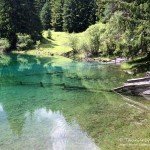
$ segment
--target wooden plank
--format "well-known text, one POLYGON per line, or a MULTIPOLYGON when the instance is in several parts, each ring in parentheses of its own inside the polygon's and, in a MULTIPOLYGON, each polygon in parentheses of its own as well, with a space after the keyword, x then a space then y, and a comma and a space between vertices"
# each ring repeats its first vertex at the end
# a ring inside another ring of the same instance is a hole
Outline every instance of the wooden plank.
POLYGON ((142 94, 147 95, 149 95, 150 97, 150 89, 148 90, 143 92, 142 94))
POLYGON ((150 76, 142 78, 139 78, 127 80, 127 83, 131 83, 144 81, 150 81, 150 76))
POLYGON ((150 86, 150 81, 146 82, 139 82, 129 83, 125 83, 124 85, 125 87, 134 86, 150 86))

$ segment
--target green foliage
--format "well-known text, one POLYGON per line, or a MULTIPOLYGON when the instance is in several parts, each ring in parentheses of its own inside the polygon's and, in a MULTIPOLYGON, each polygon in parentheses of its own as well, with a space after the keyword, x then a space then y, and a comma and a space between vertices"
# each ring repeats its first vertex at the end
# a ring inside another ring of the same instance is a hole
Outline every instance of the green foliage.
POLYGON ((33 48, 34 41, 32 40, 30 35, 24 34, 20 34, 22 33, 18 34, 18 38, 17 47, 18 50, 29 50, 27 49, 33 48))
POLYGON ((7 50, 8 48, 9 50, 10 45, 8 40, 3 38, 1 39, 0 40, 0 51, 2 52, 7 50))
POLYGON ((14 19, 13 13, 14 14, 16 9, 13 6, 12 2, 9 0, 1 0, 0 3, 0 38, 7 38, 10 44, 10 46, 8 50, 13 49, 17 48, 16 47, 16 27, 13 19, 14 19))
POLYGON ((40 13, 40 17, 42 25, 44 30, 50 29, 51 27, 50 22, 51 24, 51 8, 50 3, 48 0, 44 5, 40 13))
POLYGON ((82 52, 83 51, 89 55, 89 54, 93 56, 95 56, 99 55, 101 49, 102 43, 103 41, 102 36, 105 31, 105 27, 104 24, 101 23, 97 24, 90 26, 84 33, 83 31, 83 35, 84 36, 80 37, 77 38, 81 38, 75 41, 79 41, 79 48, 82 52))
POLYGON ((26 19, 27 23, 26 21, 27 24, 25 32, 21 32, 21 33, 25 33, 31 35, 31 37, 34 41, 42 39, 41 38, 42 27, 41 23, 40 18, 36 11, 34 0, 25 0, 27 1, 26 4, 26 9, 28 10, 25 10, 27 14, 24 16, 28 17, 26 19))
POLYGON ((39 49, 41 44, 41 41, 36 41, 36 46, 35 44, 36 49, 39 49))
POLYGON ((51 1, 49 0, 34 0, 34 3, 37 14, 40 15, 40 13, 43 7, 46 2, 51 1))
POLYGON ((87 30, 87 31, 89 39, 90 54, 91 53, 93 55, 98 55, 99 49, 100 51, 101 39, 101 34, 102 30, 103 30, 99 24, 97 24, 92 26, 87 30))
POLYGON ((87 53, 87 54, 90 53, 91 48, 89 42, 86 40, 82 41, 79 45, 79 47, 80 51, 87 53))
MULTIPOLYGON (((32 40, 36 43, 37 40, 41 40, 42 25, 45 30, 52 28, 56 31, 60 31, 64 30, 68 32, 79 32, 87 30, 85 33, 87 39, 84 39, 81 41, 76 38, 70 37, 71 45, 72 49, 84 50, 88 53, 95 55, 101 54, 110 56, 112 55, 130 57, 132 58, 136 56, 143 56, 150 52, 150 32, 149 28, 150 24, 150 4, 148 0, 137 1, 137 0, 81 0, 47 0, 43 1, 37 0, 1 0, 0 5, 0 38, 5 38, 10 42, 10 46, 7 50, 15 49, 17 41, 17 33, 20 33, 30 35, 32 40), (88 27, 97 21, 101 22, 91 27, 88 27), (80 42, 75 42, 75 40, 80 42)), ((51 34, 50 29, 47 38, 51 39, 51 34)), ((25 43, 27 42, 23 42, 22 47, 25 43)), ((26 39, 28 44, 28 39, 26 39)))
POLYGON ((14 49, 16 49, 17 37, 17 33, 25 33, 31 35, 31 36, 34 41, 40 39, 41 35, 41 25, 40 20, 35 8, 35 4, 33 0, 19 0, 15 1, 7 0, 1 0, 0 5, 0 37, 3 38, 7 38, 10 44, 10 48, 8 50, 10 51, 14 49))
POLYGON ((150 24, 149 17, 150 19, 149 11, 150 5, 147 0, 143 1, 138 1, 134 0, 130 1, 125 0, 123 1, 115 0, 105 1, 101 0, 97 0, 97 15, 101 22, 97 24, 92 26, 87 29, 86 34, 86 39, 83 38, 82 43, 80 43, 81 47, 80 48, 84 49, 88 52, 89 52, 93 54, 97 52, 99 52, 103 55, 109 56, 113 56, 116 55, 116 56, 132 58, 132 59, 137 56, 144 56, 150 52, 150 33, 149 28, 150 24), (84 42, 87 38, 88 42, 84 42))
POLYGON ((74 54, 78 52, 79 52, 78 47, 78 39, 76 35, 75 34, 71 34, 69 38, 69 44, 72 49, 74 54))
POLYGON ((65 31, 72 32, 80 32, 85 30, 90 25, 95 23, 96 19, 95 13, 96 9, 95 4, 95 0, 82 0, 84 1, 78 0, 67 0, 64 5, 64 13, 63 17, 64 21, 63 27, 65 31))
POLYGON ((63 29, 63 12, 64 0, 51 0, 51 6, 52 10, 51 8, 52 15, 51 24, 54 30, 57 31, 62 31, 63 29))

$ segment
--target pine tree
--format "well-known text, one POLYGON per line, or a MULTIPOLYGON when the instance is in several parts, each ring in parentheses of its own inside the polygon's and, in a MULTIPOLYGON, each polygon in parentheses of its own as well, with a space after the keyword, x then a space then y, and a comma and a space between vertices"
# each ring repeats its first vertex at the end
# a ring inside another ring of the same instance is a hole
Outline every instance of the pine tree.
POLYGON ((0 37, 3 38, 7 38, 10 44, 9 52, 11 49, 15 49, 16 47, 17 38, 16 33, 16 28, 14 20, 15 15, 15 11, 13 7, 13 1, 11 0, 1 0, 0 5, 0 37))
POLYGON ((25 33, 31 35, 32 39, 35 40, 35 41, 40 39, 41 35, 42 26, 41 25, 40 19, 35 9, 35 1, 33 0, 1 0, 0 5, 0 37, 9 39, 10 45, 10 50, 16 48, 17 37, 16 33, 25 33))
POLYGON ((40 15, 40 13, 45 3, 49 1, 50 3, 50 0, 35 0, 35 9, 38 15, 40 15))
POLYGON ((116 45, 115 46, 118 52, 123 54, 123 52, 126 56, 130 56, 133 57, 139 54, 141 55, 145 55, 146 54, 150 51, 149 47, 150 43, 149 33, 150 19, 150 5, 149 0, 122 0, 124 1, 116 0, 111 0, 105 1, 101 0, 97 0, 97 15, 100 20, 101 21, 109 25, 107 28, 107 41, 111 41, 109 42, 110 46, 112 43, 116 45))
POLYGON ((18 32, 23 33, 25 33, 31 35, 32 38, 35 42, 35 40, 39 40, 41 36, 42 27, 39 15, 36 10, 35 5, 35 0, 20 0, 20 5, 21 5, 20 9, 18 24, 18 32))
POLYGON ((64 0, 53 0, 51 1, 52 13, 52 17, 51 24, 54 30, 57 31, 62 31, 63 29, 63 12, 64 0))
POLYGON ((44 29, 46 30, 51 28, 51 24, 50 26, 51 20, 51 7, 49 1, 47 1, 44 5, 40 13, 40 17, 43 28, 44 29))
POLYGON ((95 0, 68 0, 65 2, 64 9, 64 18, 63 16, 64 22, 64 26, 63 24, 64 30, 65 30, 69 32, 80 32, 85 30, 90 25, 95 23, 96 19, 95 10, 96 12, 96 7, 95 0))

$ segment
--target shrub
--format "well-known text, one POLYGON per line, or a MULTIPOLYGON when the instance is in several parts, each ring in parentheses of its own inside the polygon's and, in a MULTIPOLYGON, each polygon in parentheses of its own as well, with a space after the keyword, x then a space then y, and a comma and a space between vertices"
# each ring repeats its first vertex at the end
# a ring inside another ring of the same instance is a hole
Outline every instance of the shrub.
POLYGON ((85 41, 82 41, 81 45, 80 43, 80 49, 85 52, 88 53, 89 53, 91 48, 90 49, 90 45, 85 41))
POLYGON ((73 53, 78 53, 78 39, 76 35, 75 34, 71 34, 69 38, 69 44, 73 51, 73 53))
POLYGON ((94 55, 92 54, 91 50, 91 46, 89 41, 89 37, 85 34, 83 35, 87 38, 85 39, 82 37, 80 45, 80 51, 84 52, 86 56, 86 57, 90 57, 94 55))
POLYGON ((31 48, 33 48, 34 41, 32 40, 30 35, 24 34, 19 33, 18 36, 17 49, 20 50, 27 50, 31 48))
POLYGON ((103 26, 100 24, 95 24, 97 25, 93 25, 89 28, 88 29, 87 31, 86 31, 88 35, 89 43, 90 51, 92 55, 98 55, 100 49, 101 43, 101 35, 104 31, 103 26))
POLYGON ((2 52, 7 50, 10 46, 9 41, 7 39, 3 38, 1 38, 0 41, 0 51, 2 52))

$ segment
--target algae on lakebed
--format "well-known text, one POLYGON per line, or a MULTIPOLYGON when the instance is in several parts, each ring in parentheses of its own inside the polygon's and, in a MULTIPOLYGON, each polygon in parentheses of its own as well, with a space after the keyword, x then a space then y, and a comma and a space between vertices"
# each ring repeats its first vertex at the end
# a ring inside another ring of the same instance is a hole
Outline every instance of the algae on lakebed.
MULTIPOLYGON (((97 63, 67 62, 63 63, 63 65, 54 62, 53 58, 48 58, 44 59, 31 56, 21 56, 14 55, 11 59, 16 61, 0 68, 0 150, 13 149, 17 150, 20 149, 30 150, 35 149, 46 149, 85 150, 95 150, 99 148, 106 150, 109 149, 113 150, 120 149, 149 149, 149 143, 147 142, 150 137, 150 116, 148 112, 129 104, 120 96, 108 90, 120 85, 127 79, 133 77, 124 73, 116 65, 106 65, 97 63), (40 81, 44 85, 41 87, 40 81)), ((149 102, 143 103, 144 99, 141 96, 139 102, 149 106, 149 102)))

